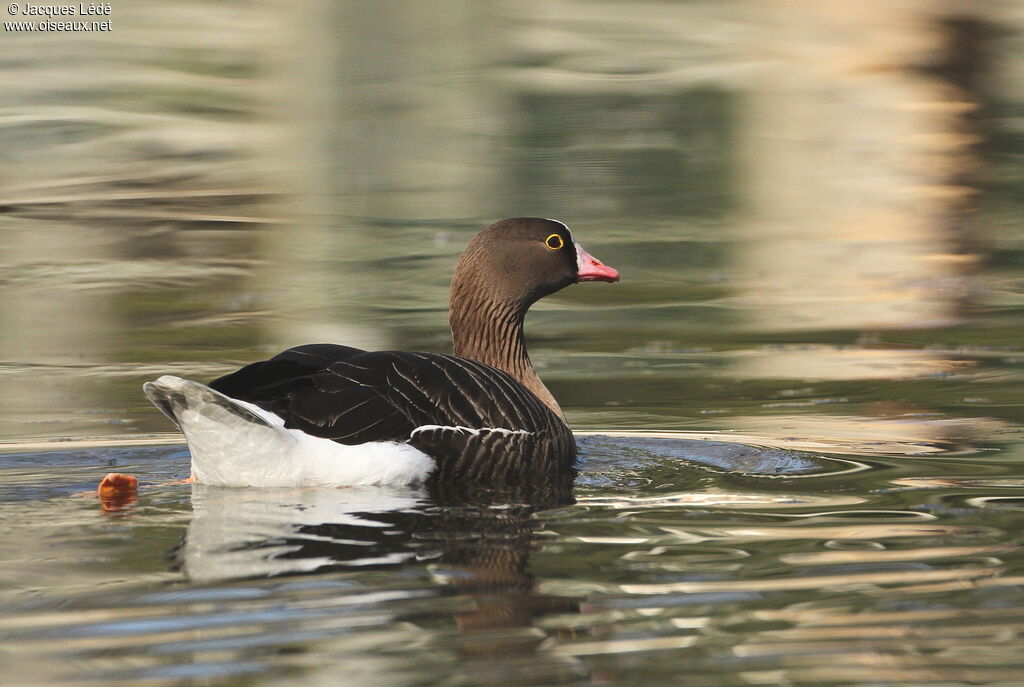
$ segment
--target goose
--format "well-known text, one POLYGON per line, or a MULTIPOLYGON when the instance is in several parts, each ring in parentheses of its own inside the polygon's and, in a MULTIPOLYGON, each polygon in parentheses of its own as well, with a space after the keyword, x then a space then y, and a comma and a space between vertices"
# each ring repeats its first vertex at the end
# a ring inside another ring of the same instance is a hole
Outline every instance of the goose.
POLYGON ((507 484, 526 478, 553 477, 571 470, 576 458, 576 444, 560 407, 533 368, 524 343, 523 324, 527 309, 541 298, 579 281, 618 282, 619 272, 590 255, 574 239, 566 224, 547 218, 509 218, 491 224, 472 239, 456 265, 450 289, 449 314, 454 354, 366 350, 330 343, 300 345, 216 379, 207 385, 167 374, 143 385, 146 396, 183 432, 191 454, 191 479, 198 483, 231 487, 411 485, 433 480, 507 484))

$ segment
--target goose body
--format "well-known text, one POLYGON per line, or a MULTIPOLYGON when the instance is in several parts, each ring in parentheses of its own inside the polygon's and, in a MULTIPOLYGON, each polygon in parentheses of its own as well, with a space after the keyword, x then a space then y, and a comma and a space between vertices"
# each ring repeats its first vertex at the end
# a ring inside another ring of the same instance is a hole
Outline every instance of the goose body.
POLYGON ((616 281, 619 274, 578 247, 564 223, 538 218, 517 218, 494 223, 474 238, 457 265, 451 291, 450 318, 456 355, 395 351, 366 351, 336 344, 312 344, 289 349, 265 361, 252 363, 207 385, 167 375, 143 386, 149 399, 183 431, 191 452, 193 477, 200 483, 225 486, 345 486, 420 483, 428 478, 500 483, 569 471, 576 457, 575 441, 556 401, 537 376, 526 353, 522 327, 527 308, 539 298, 578 281, 616 281))

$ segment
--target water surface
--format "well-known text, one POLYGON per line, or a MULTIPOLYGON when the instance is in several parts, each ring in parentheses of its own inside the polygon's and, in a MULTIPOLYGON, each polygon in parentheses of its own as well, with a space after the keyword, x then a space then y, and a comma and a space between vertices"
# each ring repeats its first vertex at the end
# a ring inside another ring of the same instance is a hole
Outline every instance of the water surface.
POLYGON ((1017 685, 1021 671, 1022 414, 1024 211, 1024 16, 1014 3, 866 0, 858 3, 728 2, 344 2, 270 5, 232 0, 171 5, 142 1, 113 4, 109 34, 4 34, 4 95, 0 111, 0 568, 0 661, 13 684, 602 684, 795 684, 1017 685), (478 490, 214 490, 174 482, 188 475, 188 454, 139 388, 163 372, 206 380, 291 345, 315 341, 447 352, 446 289, 456 257, 471 235, 493 220, 514 214, 560 218, 592 254, 621 270, 622 283, 574 286, 537 305, 526 322, 532 358, 578 432, 582 458, 575 488, 489 494, 478 490), (143 484, 137 501, 102 505, 89 492, 112 469, 137 475, 143 484))

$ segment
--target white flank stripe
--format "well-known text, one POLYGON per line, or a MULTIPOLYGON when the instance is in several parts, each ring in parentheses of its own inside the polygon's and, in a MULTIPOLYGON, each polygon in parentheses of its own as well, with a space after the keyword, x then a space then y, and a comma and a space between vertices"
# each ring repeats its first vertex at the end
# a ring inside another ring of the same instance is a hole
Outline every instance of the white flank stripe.
POLYGON ((421 431, 442 430, 449 430, 465 432, 476 436, 483 432, 496 432, 506 434, 518 434, 527 435, 532 433, 525 430, 512 430, 505 428, 471 428, 463 426, 422 425, 416 428, 410 433, 410 437, 421 431))

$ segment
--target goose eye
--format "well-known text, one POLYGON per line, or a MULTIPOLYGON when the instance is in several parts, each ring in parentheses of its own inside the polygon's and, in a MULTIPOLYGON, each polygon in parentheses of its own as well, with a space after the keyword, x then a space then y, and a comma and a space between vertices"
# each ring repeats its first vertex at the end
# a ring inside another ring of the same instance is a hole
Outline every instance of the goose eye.
POLYGON ((554 250, 558 250, 564 247, 564 240, 560 235, 556 233, 548 236, 545 240, 545 244, 549 249, 554 250))

